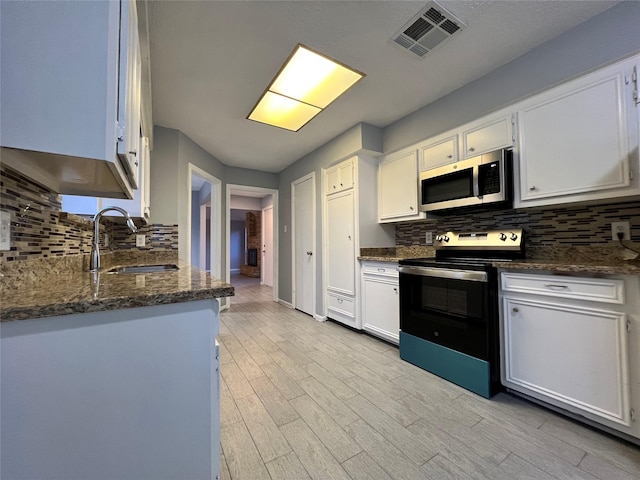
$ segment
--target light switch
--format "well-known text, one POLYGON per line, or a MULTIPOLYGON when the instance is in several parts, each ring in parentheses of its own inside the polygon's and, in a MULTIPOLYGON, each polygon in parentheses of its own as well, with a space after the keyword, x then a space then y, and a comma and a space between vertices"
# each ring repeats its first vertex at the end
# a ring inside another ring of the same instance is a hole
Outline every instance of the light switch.
POLYGON ((145 235, 143 234, 141 235, 136 235, 136 247, 144 247, 145 245, 145 235))

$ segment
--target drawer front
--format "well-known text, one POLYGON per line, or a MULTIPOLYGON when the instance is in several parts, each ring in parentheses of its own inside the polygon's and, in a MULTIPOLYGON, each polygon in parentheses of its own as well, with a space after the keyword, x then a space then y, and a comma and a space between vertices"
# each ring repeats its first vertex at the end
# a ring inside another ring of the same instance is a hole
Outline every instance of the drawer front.
POLYGON ((364 262, 362 268, 362 274, 368 275, 387 276, 397 278, 398 276, 398 264, 393 262, 364 262))
POLYGON ((501 286, 503 291, 524 293, 599 302, 620 304, 624 304, 624 284, 623 280, 600 278, 582 278, 547 275, 533 275, 510 273, 501 273, 501 286))
MULTIPOLYGON (((353 317, 355 316, 355 310, 354 306, 355 304, 353 298, 339 296, 328 292, 328 309, 339 314, 348 316, 353 317)), ((331 314, 328 315, 331 317, 331 314)))

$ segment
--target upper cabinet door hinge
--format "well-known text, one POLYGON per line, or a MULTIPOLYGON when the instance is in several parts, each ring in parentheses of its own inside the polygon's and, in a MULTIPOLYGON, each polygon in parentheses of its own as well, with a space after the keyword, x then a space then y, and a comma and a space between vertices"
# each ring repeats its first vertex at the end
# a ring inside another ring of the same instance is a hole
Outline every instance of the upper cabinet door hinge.
POLYGON ((512 133, 512 145, 515 145, 516 141, 516 115, 514 112, 511 117, 512 133))
POLYGON ((638 88, 638 77, 639 73, 638 72, 640 68, 639 66, 635 66, 631 78, 633 82, 633 98, 636 105, 640 104, 640 98, 638 88))
POLYGON ((117 142, 121 142, 124 141, 125 134, 125 130, 123 126, 118 122, 116 122, 116 132, 117 142))
POLYGON ((626 322, 626 330, 629 334, 631 331, 631 322, 632 321, 628 320, 626 322))

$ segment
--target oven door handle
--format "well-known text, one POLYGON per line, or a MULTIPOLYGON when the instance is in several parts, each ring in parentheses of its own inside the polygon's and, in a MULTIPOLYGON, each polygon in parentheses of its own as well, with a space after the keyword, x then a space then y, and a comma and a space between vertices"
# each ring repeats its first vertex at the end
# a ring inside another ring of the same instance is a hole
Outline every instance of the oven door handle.
POLYGON ((488 282, 488 277, 486 272, 466 270, 462 270, 438 268, 431 268, 411 266, 399 266, 398 271, 405 274, 450 279, 461 280, 465 281, 488 282))

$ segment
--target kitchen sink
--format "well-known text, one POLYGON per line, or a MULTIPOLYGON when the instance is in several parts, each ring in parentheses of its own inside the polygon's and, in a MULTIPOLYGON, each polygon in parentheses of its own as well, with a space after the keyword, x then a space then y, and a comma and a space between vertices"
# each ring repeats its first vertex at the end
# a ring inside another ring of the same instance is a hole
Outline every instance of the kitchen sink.
POLYGON ((146 273, 165 272, 176 271, 180 268, 174 264, 160 264, 158 265, 136 265, 117 267, 110 269, 105 273, 116 274, 125 274, 146 273))

